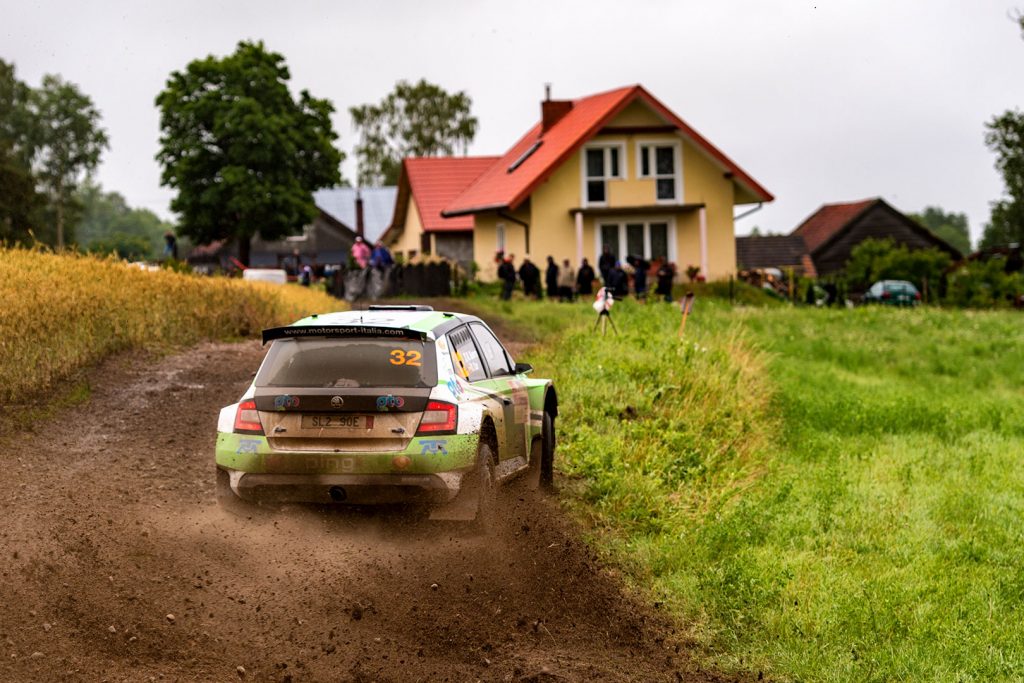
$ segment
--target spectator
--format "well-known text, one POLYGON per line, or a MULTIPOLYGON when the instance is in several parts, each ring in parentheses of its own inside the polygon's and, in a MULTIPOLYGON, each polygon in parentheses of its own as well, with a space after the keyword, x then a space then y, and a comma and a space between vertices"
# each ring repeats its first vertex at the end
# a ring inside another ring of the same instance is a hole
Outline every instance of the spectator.
POLYGON ((164 252, 164 256, 176 261, 178 258, 178 249, 176 237, 173 232, 167 231, 164 235, 165 245, 164 252))
POLYGON ((558 289, 560 300, 564 302, 571 302, 574 297, 574 290, 576 283, 576 273, 572 268, 569 260, 565 258, 559 272, 558 279, 558 289))
POLYGON ((559 277, 559 269, 552 256, 548 256, 545 277, 548 298, 554 299, 558 295, 559 277))
POLYGON ((593 268, 589 265, 588 260, 584 258, 577 275, 577 292, 581 295, 589 295, 593 293, 593 283, 595 276, 593 268))
POLYGON ((627 262, 634 268, 634 291, 637 299, 642 302, 646 302, 647 290, 647 278, 650 267, 650 263, 639 256, 627 256, 627 262))
POLYGON ((604 245, 603 250, 598 262, 598 267, 603 281, 606 287, 609 287, 609 277, 617 262, 615 255, 612 254, 608 245, 604 245))
POLYGON ((613 267, 608 276, 609 282, 608 288, 616 299, 625 299, 628 295, 629 291, 628 282, 628 277, 619 262, 616 262, 613 267))
POLYGON ((367 268, 371 252, 369 247, 361 236, 357 236, 351 250, 351 254, 357 266, 361 270, 367 268))
POLYGON ((507 254, 498 268, 498 276, 502 281, 502 289, 501 298, 504 300, 510 300, 516 281, 516 270, 514 266, 514 255, 507 254))
POLYGON ((666 261, 662 263, 656 273, 657 283, 656 294, 663 296, 665 302, 672 303, 672 287, 675 275, 675 268, 674 264, 666 261))
POLYGON ((312 278, 312 270, 311 266, 307 264, 302 268, 300 276, 300 284, 307 287, 310 286, 312 278))
POLYGON ((526 297, 532 296, 539 299, 541 296, 541 292, 539 284, 540 276, 540 271, 531 261, 529 255, 526 255, 522 264, 519 269, 519 278, 522 282, 524 294, 526 297))
POLYGON ((371 254, 369 262, 370 266, 382 269, 394 265, 394 260, 390 252, 381 240, 378 240, 371 254))

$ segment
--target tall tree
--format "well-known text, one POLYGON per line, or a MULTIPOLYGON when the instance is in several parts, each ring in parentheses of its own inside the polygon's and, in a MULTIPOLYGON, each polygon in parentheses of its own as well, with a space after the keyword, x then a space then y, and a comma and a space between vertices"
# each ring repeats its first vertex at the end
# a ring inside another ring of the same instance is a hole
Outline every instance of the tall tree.
MULTIPOLYGON (((985 143, 997 156, 996 167, 1003 176, 1006 197, 992 202, 990 221, 984 229, 980 244, 980 248, 989 248, 1015 242, 1024 243, 1024 113, 1017 110, 1010 110, 994 118, 986 124, 985 143)), ((1018 11, 1013 19, 1024 36, 1024 13, 1018 11)))
POLYGON ((1006 197, 992 202, 990 222, 985 228, 981 242, 981 247, 986 248, 1014 242, 1024 242, 1024 113, 1013 109, 1004 113, 986 124, 985 142, 990 149, 996 153, 996 167, 1003 176, 1006 197))
POLYGON ((349 108, 353 123, 360 134, 360 142, 356 149, 359 167, 358 184, 366 186, 392 185, 397 184, 402 158, 409 156, 434 156, 454 154, 457 150, 465 154, 476 133, 478 121, 471 113, 472 99, 463 91, 451 94, 422 78, 416 85, 400 80, 391 92, 378 104, 367 104, 349 108))
POLYGON ((970 252, 970 241, 968 221, 967 215, 963 213, 945 212, 939 207, 928 206, 919 214, 909 214, 912 218, 965 255, 970 252))
POLYGON ((248 266, 250 239, 256 234, 271 241, 296 232, 317 215, 311 192, 340 183, 341 154, 332 143, 338 138, 329 120, 334 107, 328 100, 315 98, 303 89, 296 101, 287 87, 290 75, 282 55, 267 51, 263 44, 242 41, 234 53, 221 59, 211 56, 190 62, 184 70, 172 73, 156 101, 161 113, 161 148, 156 157, 163 166, 162 183, 179 191, 170 206, 180 215, 179 232, 202 244, 221 239, 237 240, 240 260, 248 266))
POLYGON ((65 221, 68 210, 74 206, 74 195, 83 176, 95 169, 99 162, 102 151, 108 146, 108 139, 100 124, 100 115, 89 97, 80 91, 74 84, 66 82, 57 75, 45 75, 40 88, 32 91, 29 100, 29 110, 35 121, 31 134, 36 177, 49 197, 55 231, 55 242, 58 249, 63 249, 65 242, 65 221))
POLYGON ((32 119, 28 114, 29 87, 16 78, 14 65, 0 60, 0 240, 20 241, 27 238, 31 229, 39 219, 43 201, 36 189, 36 182, 31 172, 32 151, 30 129, 32 119))

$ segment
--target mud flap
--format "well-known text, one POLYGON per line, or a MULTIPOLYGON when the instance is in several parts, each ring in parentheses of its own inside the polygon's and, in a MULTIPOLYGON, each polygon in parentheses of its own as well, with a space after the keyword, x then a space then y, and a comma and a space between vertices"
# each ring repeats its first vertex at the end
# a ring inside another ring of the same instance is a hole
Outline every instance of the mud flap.
POLYGON ((476 487, 464 487, 454 499, 447 503, 432 507, 429 514, 429 521, 448 521, 471 522, 475 520, 478 513, 480 501, 480 490, 476 487))

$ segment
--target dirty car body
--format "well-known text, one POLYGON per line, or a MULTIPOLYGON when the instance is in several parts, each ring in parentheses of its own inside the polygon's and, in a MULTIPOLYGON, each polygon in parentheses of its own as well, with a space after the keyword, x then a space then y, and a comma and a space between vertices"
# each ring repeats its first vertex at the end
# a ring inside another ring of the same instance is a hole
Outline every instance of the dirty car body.
POLYGON ((557 399, 551 380, 527 378, 532 368, 515 362, 487 325, 479 318, 459 313, 437 312, 425 306, 380 307, 306 317, 287 327, 264 330, 264 343, 271 346, 250 387, 237 402, 220 410, 216 451, 218 494, 223 502, 295 502, 329 504, 451 503, 484 466, 495 483, 534 469, 542 482, 550 481, 557 399))

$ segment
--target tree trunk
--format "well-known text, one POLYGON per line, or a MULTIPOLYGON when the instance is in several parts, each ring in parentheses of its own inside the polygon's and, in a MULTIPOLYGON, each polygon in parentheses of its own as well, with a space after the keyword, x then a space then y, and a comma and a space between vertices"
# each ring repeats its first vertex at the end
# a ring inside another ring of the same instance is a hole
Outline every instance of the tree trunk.
POLYGON ((238 256, 239 260, 245 267, 249 267, 250 263, 251 240, 251 236, 245 235, 238 236, 238 256))
POLYGON ((63 188, 62 183, 58 182, 56 189, 56 232, 57 230, 56 240, 57 251, 63 251, 64 247, 64 218, 63 195, 63 188))

